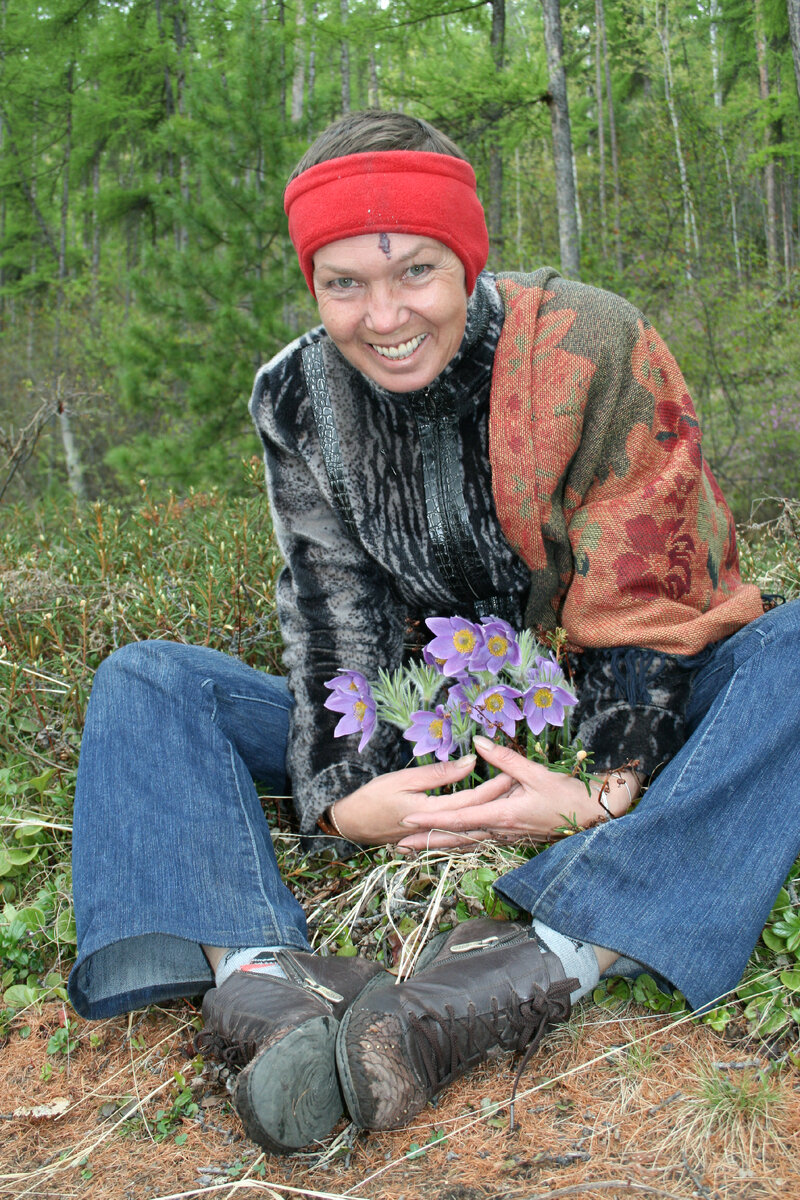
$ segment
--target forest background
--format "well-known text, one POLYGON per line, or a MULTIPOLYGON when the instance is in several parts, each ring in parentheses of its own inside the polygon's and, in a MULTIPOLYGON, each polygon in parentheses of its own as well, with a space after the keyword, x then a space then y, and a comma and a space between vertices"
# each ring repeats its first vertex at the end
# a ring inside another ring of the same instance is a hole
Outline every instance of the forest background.
POLYGON ((287 237, 281 197, 287 174, 314 134, 343 111, 372 105, 399 107, 432 121, 458 140, 475 165, 490 227, 490 269, 528 269, 545 264, 628 296, 660 327, 683 369, 703 422, 706 454, 741 519, 754 497, 800 492, 800 339, 796 336, 800 186, 800 0, 348 0, 47 0, 39 5, 0 0, 0 496, 7 505, 71 491, 78 497, 128 503, 145 477, 151 491, 249 487, 237 464, 257 448, 245 407, 256 368, 316 318, 287 237))
MULTIPOLYGON (((685 373, 703 423, 705 452, 740 521, 743 572, 768 592, 800 596, 800 342, 795 327, 800 291, 800 0, 295 0, 0 0, 0 1039, 1 1195, 52 1195, 59 1171, 89 1195, 150 1197, 211 1170, 232 1178, 246 1168, 225 1147, 237 1136, 230 1112, 211 1169, 203 1104, 220 1104, 221 1084, 198 1059, 190 1085, 181 1046, 198 1018, 172 1010, 96 1029, 67 1011, 64 981, 76 947, 69 864, 73 795, 86 704, 97 666, 119 644, 160 636, 213 646, 266 670, 281 670, 273 584, 280 569, 247 402, 256 368, 317 318, 286 234, 282 197, 286 176, 317 131, 343 111, 379 104, 424 116, 456 138, 475 165, 489 224, 492 269, 529 269, 545 264, 628 296, 661 329, 685 373), (65 1079, 77 1098, 64 1118, 32 1137, 25 1112, 64 1101, 65 1079), (122 1083, 108 1064, 116 1046, 134 1074, 122 1083), (161 1074, 157 1090, 140 1097, 136 1071, 161 1074), (98 1079, 109 1097, 97 1113, 98 1079)), ((697 1195, 695 1160, 723 1183, 751 1169, 796 1193, 797 1166, 796 1074, 800 1020, 800 862, 783 887, 741 985, 707 1015, 678 1078, 653 1052, 643 1109, 617 1088, 632 1124, 615 1151, 602 1057, 630 1035, 611 1020, 629 1001, 684 1024, 683 998, 665 996, 649 978, 613 981, 596 999, 613 1014, 588 1045, 583 1091, 556 1098, 541 1167, 580 1189, 591 1166, 581 1132, 561 1125, 566 1106, 604 1117, 592 1153, 654 1190, 632 1141, 641 1134, 669 1194, 697 1195), (646 1118, 683 1098, 674 1120, 690 1139, 705 1114, 731 1114, 739 1155, 657 1144, 646 1118), (785 1093, 786 1129, 772 1141, 760 1127, 785 1093), (729 1043, 735 1082, 719 1076, 719 1057, 729 1043), (695 1045, 709 1055, 708 1079, 697 1067, 695 1045)), ((443 904, 440 915, 497 914, 491 881, 509 865, 492 857, 398 862, 384 849, 352 863, 303 859, 278 810, 269 810, 284 873, 305 903, 316 947, 390 957, 425 924, 424 904, 443 904)), ((500 1116, 488 1105, 495 1158, 487 1163, 487 1128, 476 1131, 474 1154, 443 1158, 442 1177, 475 1181, 510 1170, 500 1116)), ((381 1174, 400 1148, 372 1140, 364 1152, 381 1174)), ((646 1073, 640 1027, 629 1055, 638 1085, 646 1073)), ((530 1195, 527 1172, 541 1169, 522 1161, 518 1195, 530 1195)), ((501 1071, 492 1086, 499 1101, 507 1084, 501 1071)))

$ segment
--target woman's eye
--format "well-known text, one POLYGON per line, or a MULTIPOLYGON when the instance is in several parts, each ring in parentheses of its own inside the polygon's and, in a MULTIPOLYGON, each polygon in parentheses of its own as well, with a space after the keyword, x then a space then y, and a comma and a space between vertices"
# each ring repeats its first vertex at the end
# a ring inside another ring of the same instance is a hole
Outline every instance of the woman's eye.
POLYGON ((408 268, 407 274, 413 278, 418 278, 426 274, 430 269, 429 265, 425 264, 414 264, 408 268))
POLYGON ((354 286, 354 280, 350 277, 340 277, 331 281, 329 285, 328 285, 340 290, 348 290, 354 286))

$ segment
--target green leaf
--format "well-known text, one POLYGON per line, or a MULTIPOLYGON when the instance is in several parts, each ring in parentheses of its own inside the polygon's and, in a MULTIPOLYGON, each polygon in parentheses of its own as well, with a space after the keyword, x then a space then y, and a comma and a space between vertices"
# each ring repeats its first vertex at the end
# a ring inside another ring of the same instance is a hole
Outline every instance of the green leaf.
POLYGON ((785 944, 784 939, 774 933, 773 929, 766 927, 762 934, 762 939, 768 948, 776 952, 783 952, 785 944))
POLYGON ((800 991, 800 969, 783 970, 780 974, 780 981, 791 991, 800 991))
POLYGON ((47 785, 56 773, 55 768, 49 768, 39 775, 28 780, 28 784, 36 789, 41 796, 47 785))
POLYGON ((37 1003, 41 994, 41 989, 31 987, 21 984, 10 986, 4 993, 3 998, 4 1004, 15 1011, 19 1011, 37 1003))
POLYGON ((43 929, 46 919, 44 911, 37 906, 32 905, 25 908, 18 910, 15 920, 25 926, 26 929, 31 930, 43 929))
POLYGON ((54 924, 54 935, 58 941, 73 944, 77 944, 77 937, 75 923, 73 914, 71 910, 62 910, 58 915, 54 924))
POLYGON ((17 867, 26 864, 38 855, 41 846, 36 846, 24 849, 10 849, 6 848, 0 849, 0 876, 8 874, 17 867))

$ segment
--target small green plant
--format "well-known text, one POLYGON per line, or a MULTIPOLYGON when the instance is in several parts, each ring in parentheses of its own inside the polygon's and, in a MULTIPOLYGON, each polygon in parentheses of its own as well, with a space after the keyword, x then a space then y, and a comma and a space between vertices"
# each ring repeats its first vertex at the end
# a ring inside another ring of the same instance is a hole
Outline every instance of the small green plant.
MULTIPOLYGON (((503 901, 493 888, 498 878, 498 872, 487 866, 482 866, 475 869, 466 871, 462 877, 459 886, 459 891, 462 895, 475 898, 481 905, 487 916, 494 919, 514 919, 518 914, 517 909, 503 901)), ((457 905, 456 912, 461 921, 473 915, 465 902, 461 899, 457 905)))
POLYGON ((61 1054, 68 1056, 72 1054, 77 1050, 79 1043, 79 1037, 77 1033, 77 1023, 65 1016, 61 1025, 48 1039, 47 1048, 48 1055, 55 1056, 61 1054))
POLYGON ((417 1159, 425 1156, 429 1149, 436 1145, 447 1141, 447 1136, 442 1129, 434 1129, 422 1145, 415 1141, 411 1141, 406 1157, 409 1159, 417 1159))
POLYGON ((172 1136, 176 1145, 181 1145, 187 1140, 187 1133, 182 1131, 183 1120, 191 1120, 197 1115, 199 1108, 193 1097, 192 1089, 187 1085, 185 1076, 179 1071, 173 1074, 176 1085, 169 1107, 157 1110, 151 1129, 156 1141, 162 1141, 172 1136))

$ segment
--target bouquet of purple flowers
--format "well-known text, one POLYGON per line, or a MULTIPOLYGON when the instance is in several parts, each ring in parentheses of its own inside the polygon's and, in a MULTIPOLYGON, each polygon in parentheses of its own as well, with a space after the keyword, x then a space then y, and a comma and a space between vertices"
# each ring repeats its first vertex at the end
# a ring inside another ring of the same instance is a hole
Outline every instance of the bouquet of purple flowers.
POLYGON ((501 741, 533 759, 583 778, 588 762, 580 743, 570 739, 569 711, 578 702, 554 653, 541 646, 528 629, 518 635, 508 623, 497 618, 483 618, 479 624, 461 618, 433 617, 424 622, 435 636, 422 649, 422 662, 414 661, 392 672, 380 671, 378 680, 371 683, 358 671, 346 671, 324 684, 331 692, 324 707, 341 714, 333 736, 360 733, 359 752, 367 745, 379 719, 399 727, 418 758, 431 762, 431 755, 442 761, 469 753, 475 733, 501 741))

